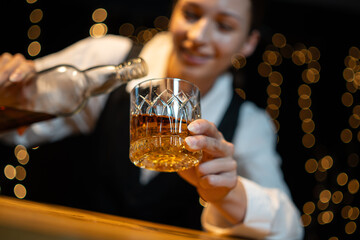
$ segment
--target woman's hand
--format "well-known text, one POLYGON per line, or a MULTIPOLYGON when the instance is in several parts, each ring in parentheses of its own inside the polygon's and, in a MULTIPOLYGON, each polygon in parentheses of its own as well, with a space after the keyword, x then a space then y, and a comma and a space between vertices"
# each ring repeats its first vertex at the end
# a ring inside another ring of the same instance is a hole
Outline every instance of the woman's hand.
POLYGON ((0 57, 0 104, 11 106, 18 104, 23 100, 18 97, 26 94, 19 94, 30 78, 31 80, 31 76, 35 74, 35 63, 31 60, 27 60, 23 55, 19 54, 12 55, 9 53, 3 53, 0 57))
POLYGON ((31 74, 35 73, 35 65, 33 61, 25 59, 25 58, 22 54, 18 54, 12 55, 9 53, 4 53, 0 55, 0 86, 4 84, 9 80, 12 82, 17 82, 23 80, 27 76, 31 74))
POLYGON ((190 136, 185 139, 187 147, 190 151, 203 150, 203 158, 198 166, 184 171, 180 171, 179 173, 183 178, 196 187, 201 197, 208 202, 216 202, 224 198, 237 184, 237 164, 233 157, 234 149, 233 144, 226 141, 213 123, 203 119, 199 119, 189 124, 188 128, 193 136, 190 136))
POLYGON ((191 151, 203 150, 203 158, 198 166, 182 171, 177 173, 188 182, 196 187, 199 194, 204 200, 213 204, 217 207, 230 222, 237 223, 242 221, 244 217, 246 208, 246 202, 245 191, 242 184, 238 184, 237 171, 237 162, 233 159, 234 149, 233 144, 226 141, 221 133, 213 123, 203 119, 199 119, 189 124, 188 128, 192 136, 186 138, 187 149, 191 151))

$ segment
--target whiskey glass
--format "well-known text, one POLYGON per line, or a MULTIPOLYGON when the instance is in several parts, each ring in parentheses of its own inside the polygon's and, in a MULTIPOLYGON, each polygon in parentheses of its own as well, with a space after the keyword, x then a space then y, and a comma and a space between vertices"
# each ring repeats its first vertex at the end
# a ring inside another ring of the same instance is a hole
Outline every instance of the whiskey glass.
POLYGON ((202 151, 190 151, 186 149, 185 143, 184 139, 190 134, 187 128, 188 124, 201 117, 200 98, 200 93, 198 87, 192 83, 188 81, 176 78, 159 78, 144 81, 136 85, 132 90, 130 94, 130 148, 129 155, 130 159, 136 166, 152 170, 164 172, 174 172, 184 170, 197 165, 202 157, 202 151))

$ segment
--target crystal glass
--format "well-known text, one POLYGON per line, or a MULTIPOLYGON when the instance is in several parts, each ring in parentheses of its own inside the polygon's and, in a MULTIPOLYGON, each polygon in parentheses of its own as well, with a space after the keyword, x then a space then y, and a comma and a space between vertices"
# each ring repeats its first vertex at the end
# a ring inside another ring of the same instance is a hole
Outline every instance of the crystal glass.
POLYGON ((159 79, 152 79, 144 81, 135 86, 131 92, 130 115, 130 159, 136 166, 153 170, 167 172, 173 172, 186 169, 197 165, 202 157, 202 151, 190 151, 186 149, 184 140, 189 134, 187 127, 189 123, 201 117, 200 98, 200 93, 198 87, 192 83, 185 80, 173 78, 163 78, 159 79))

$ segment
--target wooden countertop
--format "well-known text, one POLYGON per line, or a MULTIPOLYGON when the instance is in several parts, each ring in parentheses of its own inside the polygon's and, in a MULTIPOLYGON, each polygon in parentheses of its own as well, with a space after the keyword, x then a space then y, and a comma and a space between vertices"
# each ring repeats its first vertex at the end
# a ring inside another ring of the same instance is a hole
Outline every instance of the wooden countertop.
POLYGON ((207 240, 230 240, 235 238, 224 237, 205 232, 154 223, 132 219, 88 211, 53 205, 40 203, 3 196, 0 195, 0 240, 20 240, 24 239, 29 240, 57 240, 62 239, 66 240, 81 239, 87 240, 100 239, 102 240, 113 239, 156 240, 200 239, 207 240))

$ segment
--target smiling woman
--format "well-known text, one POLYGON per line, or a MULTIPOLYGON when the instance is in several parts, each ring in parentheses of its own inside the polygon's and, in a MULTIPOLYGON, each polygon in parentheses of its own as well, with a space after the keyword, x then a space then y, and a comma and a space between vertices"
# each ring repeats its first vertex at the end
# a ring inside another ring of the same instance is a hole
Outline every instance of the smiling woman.
POLYGON ((219 75, 231 66, 231 59, 234 54, 240 54, 247 57, 251 55, 256 47, 260 36, 258 30, 252 30, 249 36, 251 17, 251 11, 252 7, 250 1, 246 0, 234 1, 179 1, 175 7, 171 19, 169 28, 174 37, 174 53, 169 57, 168 76, 176 76, 196 83, 204 96, 213 85, 219 75))
MULTIPOLYGON (((220 234, 256 238, 301 239, 303 234, 299 213, 292 201, 289 190, 284 180, 280 165, 281 159, 276 150, 276 137, 272 120, 265 111, 249 101, 245 101, 236 94, 239 82, 243 81, 244 75, 232 67, 234 56, 250 57, 256 49, 261 33, 255 26, 255 11, 258 7, 258 0, 177 0, 169 24, 169 31, 156 34, 141 50, 140 55, 147 63, 149 68, 148 79, 170 77, 179 78, 192 82, 199 87, 201 95, 201 119, 194 120, 186 125, 190 135, 184 139, 186 151, 202 151, 203 155, 198 166, 173 174, 151 171, 135 167, 129 160, 129 119, 128 115, 130 102, 129 93, 134 83, 119 88, 108 96, 91 99, 82 111, 71 117, 59 118, 30 126, 21 137, 10 131, 1 135, 1 141, 8 145, 20 143, 27 146, 41 146, 29 154, 36 164, 30 165, 33 169, 40 166, 43 178, 32 174, 32 188, 41 193, 33 199, 83 208, 134 218, 198 229, 203 229, 220 234), (203 209, 198 200, 200 196, 206 202, 207 207, 203 209), (44 171, 43 166, 49 166, 49 162, 53 164, 50 171, 44 171)), ((59 52, 31 61, 5 53, 0 59, 0 85, 11 75, 24 76, 30 71, 38 71, 62 63, 72 64, 82 70, 95 65, 114 64, 121 62, 135 49, 130 38, 110 35, 99 38, 86 38, 59 52)))

